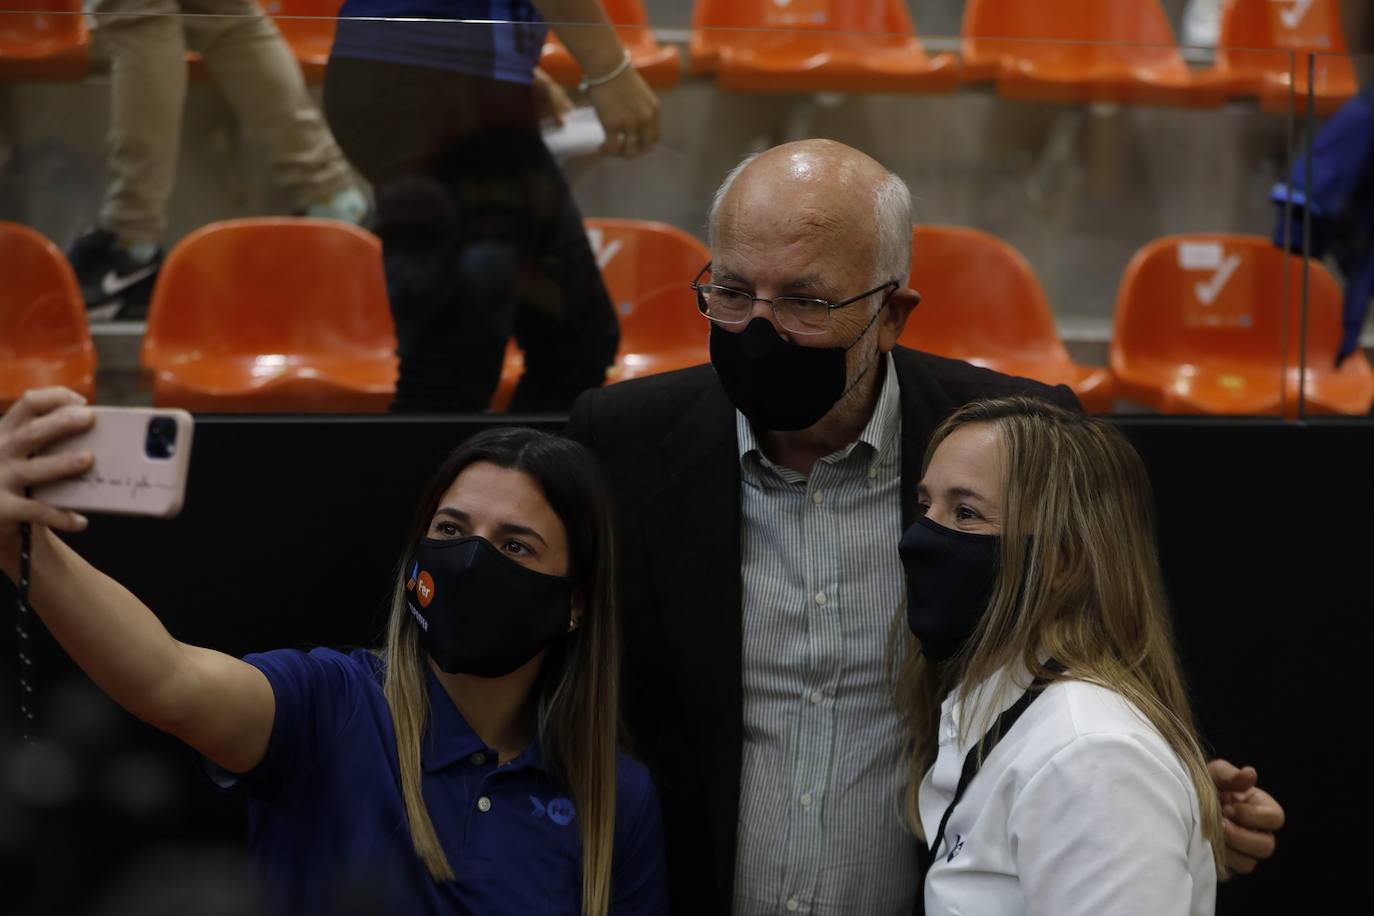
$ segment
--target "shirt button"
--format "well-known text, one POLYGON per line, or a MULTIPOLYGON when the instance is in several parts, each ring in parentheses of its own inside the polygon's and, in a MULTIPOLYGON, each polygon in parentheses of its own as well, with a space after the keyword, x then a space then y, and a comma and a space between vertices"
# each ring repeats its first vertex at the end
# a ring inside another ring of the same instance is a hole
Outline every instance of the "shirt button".
POLYGON ((816 594, 814 600, 817 605, 824 606, 827 602, 827 598, 824 592, 822 591, 816 594))
POLYGON ((480 812, 487 813, 491 808, 491 800, 487 797, 483 796, 478 799, 477 806, 480 812))
POLYGON ((471 764, 475 766, 480 766, 486 763, 486 758, 484 754, 480 752, 471 755, 470 760, 471 764))
POLYGON ((824 495, 822 491, 815 491, 812 496, 812 499, 815 504, 818 505, 822 504, 824 500, 824 495))
POLYGON ((820 690, 815 690, 810 695, 809 699, 812 704, 820 704, 824 699, 824 693, 820 690))
POLYGON ((808 808, 812 805, 814 800, 813 796, 809 791, 800 797, 800 801, 803 807, 808 808))
POLYGON ((800 901, 795 897, 791 897, 786 902, 786 907, 789 912, 797 912, 800 908, 800 901))
POLYGON ((870 479, 876 479, 879 472, 877 466, 869 468, 868 475, 870 479))

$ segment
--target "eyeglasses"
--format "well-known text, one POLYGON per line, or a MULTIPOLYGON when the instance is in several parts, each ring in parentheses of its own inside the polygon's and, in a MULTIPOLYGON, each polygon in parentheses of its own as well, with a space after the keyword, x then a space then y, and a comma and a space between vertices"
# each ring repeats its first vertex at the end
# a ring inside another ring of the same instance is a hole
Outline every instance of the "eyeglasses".
POLYGON ((691 283, 691 288, 696 292, 699 310, 708 320, 724 326, 734 326, 746 322, 752 313, 754 302, 767 302, 782 328, 792 333, 803 334, 821 333, 828 328, 832 311, 855 303, 890 287, 892 292, 901 287, 897 281, 892 280, 850 298, 834 303, 823 299, 795 297, 760 298, 739 290, 717 285, 700 283, 701 278, 708 273, 712 265, 708 262, 691 283))

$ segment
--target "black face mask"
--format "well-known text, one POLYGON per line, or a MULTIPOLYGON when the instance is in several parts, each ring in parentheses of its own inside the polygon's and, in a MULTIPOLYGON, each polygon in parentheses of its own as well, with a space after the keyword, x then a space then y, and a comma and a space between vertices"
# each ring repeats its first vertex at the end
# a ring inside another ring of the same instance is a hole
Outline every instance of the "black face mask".
POLYGON ((467 673, 485 677, 501 677, 514 671, 568 632, 571 619, 572 580, 536 572, 505 556, 484 538, 472 536, 446 540, 426 538, 419 543, 408 570, 405 599, 409 610, 421 627, 423 641, 439 669, 449 673, 467 673))
POLYGON ((920 640, 923 654, 932 661, 943 662, 954 656, 970 637, 989 604, 999 566, 1000 536, 953 531, 922 516, 904 533, 898 548, 907 581, 907 619, 912 633, 920 640))
POLYGON ((735 334, 713 323, 710 332, 710 353, 713 366, 729 399, 757 429, 775 431, 793 431, 808 428, 824 417, 846 392, 846 353, 861 340, 882 309, 879 309, 850 347, 805 347, 783 340, 767 318, 757 317, 741 332, 735 334))

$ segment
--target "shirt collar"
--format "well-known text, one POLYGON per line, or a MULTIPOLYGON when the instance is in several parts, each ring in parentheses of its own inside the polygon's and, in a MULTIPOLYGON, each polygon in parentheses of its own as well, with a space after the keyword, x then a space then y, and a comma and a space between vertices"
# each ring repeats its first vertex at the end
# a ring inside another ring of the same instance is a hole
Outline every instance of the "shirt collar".
MULTIPOLYGON (((495 761, 498 753, 487 746, 468 724, 432 670, 426 665, 426 676, 429 706, 428 724, 421 745, 422 768, 428 772, 440 771, 459 761, 468 761, 475 754, 483 754, 488 760, 495 761)), ((537 736, 520 755, 507 763, 504 767, 513 770, 529 766, 546 770, 537 736)))
MULTIPOLYGON (((872 415, 857 440, 821 460, 833 462, 846 459, 861 442, 870 448, 869 470, 874 470, 889 457, 897 441, 900 427, 900 390, 893 358, 890 352, 883 356, 884 375, 878 401, 872 415)), ((737 408, 736 413, 736 429, 740 461, 743 465, 750 457, 766 466, 773 466, 764 453, 748 419, 737 408)))

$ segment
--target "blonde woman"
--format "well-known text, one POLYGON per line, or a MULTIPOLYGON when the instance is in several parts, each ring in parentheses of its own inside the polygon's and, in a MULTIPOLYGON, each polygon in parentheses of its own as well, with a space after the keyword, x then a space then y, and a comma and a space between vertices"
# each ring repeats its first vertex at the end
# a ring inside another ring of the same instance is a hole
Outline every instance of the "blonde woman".
POLYGON ((385 647, 381 651, 280 650, 239 658, 178 642, 136 597, 86 563, 52 532, 84 529, 85 519, 25 497, 23 488, 83 473, 92 457, 29 457, 92 423, 78 396, 60 388, 27 393, 0 421, 0 569, 17 580, 20 524, 32 525, 30 602, 58 641, 95 682, 133 714, 184 741, 204 757, 213 778, 247 790, 253 855, 280 912, 647 914, 667 911, 658 802, 645 770, 617 752, 617 633, 611 524, 602 479, 589 452, 568 440, 530 430, 493 430, 471 438, 438 469, 420 504, 398 573, 385 647))
POLYGON ((898 700, 912 744, 908 813, 931 853, 924 890, 926 916, 954 913, 1205 915, 1214 911, 1216 880, 1225 860, 1221 804, 1199 745, 1175 649, 1153 536, 1148 479, 1138 455, 1111 425, 1033 399, 1010 398, 972 403, 949 418, 931 438, 917 497, 924 516, 906 532, 899 548, 907 579, 907 624, 914 637, 899 655, 898 700))

